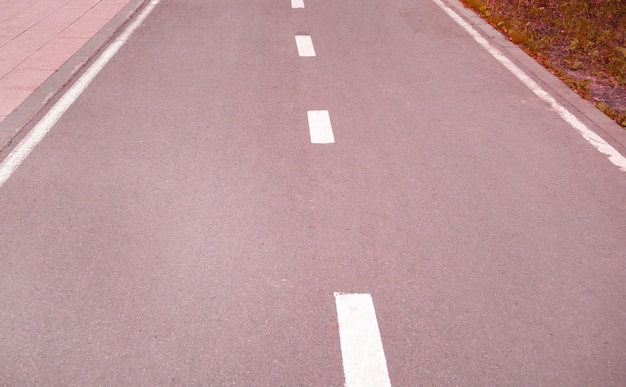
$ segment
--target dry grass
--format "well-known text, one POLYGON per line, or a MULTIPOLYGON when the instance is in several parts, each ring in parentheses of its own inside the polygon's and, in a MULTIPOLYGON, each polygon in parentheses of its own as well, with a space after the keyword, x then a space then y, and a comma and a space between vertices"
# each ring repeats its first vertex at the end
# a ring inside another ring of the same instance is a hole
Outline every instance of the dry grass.
POLYGON ((461 0, 468 6, 476 11, 489 22, 557 75, 582 96, 594 102, 598 108, 614 119, 621 125, 626 127, 626 0, 461 0))

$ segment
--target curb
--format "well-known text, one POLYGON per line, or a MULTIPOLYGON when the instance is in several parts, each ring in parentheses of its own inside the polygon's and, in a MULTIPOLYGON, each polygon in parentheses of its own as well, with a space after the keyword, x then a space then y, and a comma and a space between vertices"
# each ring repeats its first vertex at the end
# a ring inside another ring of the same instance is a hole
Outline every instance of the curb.
POLYGON ((445 2, 494 45, 536 82, 549 93, 558 100, 561 105, 567 109, 592 130, 619 151, 622 155, 626 155, 626 130, 599 110, 589 101, 581 97, 562 81, 519 47, 508 39, 473 11, 461 4, 459 0, 444 0, 445 2))
POLYGON ((102 52, 150 0, 130 0, 112 19, 97 32, 73 55, 62 65, 12 112, 0 123, 0 152, 8 147, 37 116, 50 105, 52 101, 62 93, 94 59, 102 52))

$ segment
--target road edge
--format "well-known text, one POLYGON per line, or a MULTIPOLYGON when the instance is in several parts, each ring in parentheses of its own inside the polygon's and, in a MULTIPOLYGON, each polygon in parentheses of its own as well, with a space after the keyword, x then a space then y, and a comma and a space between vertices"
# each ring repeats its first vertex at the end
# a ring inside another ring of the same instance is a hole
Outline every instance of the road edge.
POLYGON ((73 55, 62 65, 12 112, 0 123, 0 152, 9 147, 28 125, 43 111, 51 107, 54 100, 75 81, 83 70, 112 42, 149 2, 149 0, 130 0, 114 17, 97 32, 73 55))
POLYGON ((593 131, 599 135, 622 154, 626 156, 626 131, 613 120, 600 111, 589 101, 581 97, 555 75, 529 55, 521 48, 509 40, 499 31, 494 28, 471 9, 467 8, 458 0, 442 0, 496 47, 504 53, 507 57, 554 97, 558 100, 561 105, 572 112, 580 121, 593 128, 593 131))

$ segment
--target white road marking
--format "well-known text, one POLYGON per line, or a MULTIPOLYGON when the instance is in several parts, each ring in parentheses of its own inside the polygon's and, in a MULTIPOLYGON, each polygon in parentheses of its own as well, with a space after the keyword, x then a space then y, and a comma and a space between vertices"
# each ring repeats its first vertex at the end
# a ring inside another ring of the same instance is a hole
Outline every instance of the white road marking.
POLYGON ((318 144, 325 144, 334 143, 335 141, 330 120, 329 112, 326 110, 315 110, 313 111, 308 111, 308 119, 311 143, 318 144))
POLYGON ((626 158, 622 155, 602 138, 590 129, 573 114, 560 104, 547 92, 533 80, 522 70, 507 58, 501 51, 494 47, 484 38, 468 23, 455 12, 440 0, 432 0, 442 9, 458 24, 467 32, 486 50, 536 95, 543 101, 549 105, 560 117, 581 134, 581 136, 601 153, 607 156, 612 163, 618 167, 621 171, 626 172, 626 158))
POLYGON ((299 56, 304 57, 315 57, 316 55, 313 45, 312 40, 310 35, 296 35, 295 38, 299 55, 299 56))
POLYGON ((293 8, 305 8, 304 4, 304 0, 291 0, 292 9, 293 8))
POLYGON ((58 101, 22 140, 0 165, 0 187, 5 183, 31 152, 46 135, 110 60, 128 40, 146 18, 161 0, 151 0, 149 4, 143 9, 137 17, 115 41, 109 46, 105 50, 78 80, 58 101))
POLYGON ((372 299, 370 294, 350 294, 334 293, 337 311, 342 356, 346 387, 382 387, 391 385, 379 330, 372 299))

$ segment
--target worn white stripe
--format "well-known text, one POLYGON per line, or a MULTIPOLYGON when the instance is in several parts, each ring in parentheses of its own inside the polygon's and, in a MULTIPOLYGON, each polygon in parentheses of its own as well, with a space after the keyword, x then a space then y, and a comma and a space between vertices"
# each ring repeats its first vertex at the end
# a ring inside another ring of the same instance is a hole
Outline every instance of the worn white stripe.
POLYGON ((304 57, 315 57, 316 55, 313 45, 312 40, 310 35, 296 35, 295 38, 299 55, 299 56, 304 57))
POLYGON ((350 294, 334 293, 337 311, 342 356, 346 387, 382 387, 391 385, 382 343, 372 299, 370 294, 350 294))
POLYGON ((334 143, 335 141, 330 120, 329 112, 325 110, 315 110, 313 111, 308 111, 308 119, 311 142, 315 144, 323 144, 334 143))
POLYGON ((458 24, 467 32, 486 50, 536 95, 543 101, 549 105, 560 117, 581 134, 581 136, 601 153, 607 156, 612 163, 618 167, 621 171, 626 172, 626 158, 621 154, 601 137, 591 130, 573 114, 560 104, 547 92, 533 80, 522 70, 505 56, 501 51, 494 47, 484 38, 468 23, 455 12, 440 0, 432 0, 442 9, 458 24))
POLYGON ((77 81, 58 101, 22 140, 0 165, 0 187, 4 184, 37 145, 46 135, 110 60, 128 40, 146 18, 161 0, 152 0, 140 13, 137 17, 112 44, 108 46, 102 54, 98 58, 77 81))
POLYGON ((305 8, 304 4, 304 0, 291 0, 292 9, 293 8, 305 8))

